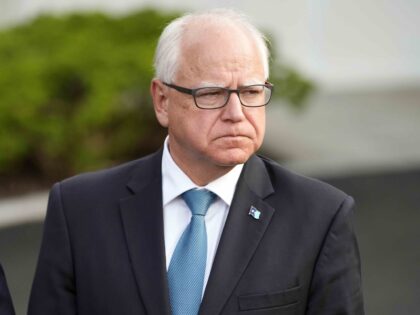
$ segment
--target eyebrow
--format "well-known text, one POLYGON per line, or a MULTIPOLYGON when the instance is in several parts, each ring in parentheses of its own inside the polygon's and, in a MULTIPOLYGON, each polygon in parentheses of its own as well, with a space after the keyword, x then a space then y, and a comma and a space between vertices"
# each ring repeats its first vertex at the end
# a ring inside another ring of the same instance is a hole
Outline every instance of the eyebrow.
MULTIPOLYGON (((222 84, 214 82, 206 81, 204 81, 200 83, 196 88, 215 87, 227 88, 226 87, 226 86, 222 84)), ((256 79, 252 79, 248 81, 238 87, 245 86, 246 86, 258 84, 265 84, 265 81, 261 82, 261 81, 256 79)))
POLYGON ((205 82, 201 82, 197 87, 197 88, 214 87, 223 87, 221 88, 226 87, 222 84, 208 81, 203 81, 205 82))

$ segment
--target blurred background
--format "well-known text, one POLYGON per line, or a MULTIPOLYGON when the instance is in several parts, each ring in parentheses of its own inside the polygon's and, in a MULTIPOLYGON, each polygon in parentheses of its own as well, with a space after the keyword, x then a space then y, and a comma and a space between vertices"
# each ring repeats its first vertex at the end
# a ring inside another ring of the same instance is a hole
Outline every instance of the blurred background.
POLYGON ((97 169, 139 157, 159 147, 165 132, 155 121, 148 92, 150 79, 153 75, 152 58, 156 40, 165 24, 180 13, 217 7, 231 7, 242 11, 270 37, 272 52, 271 79, 277 85, 275 98, 267 109, 268 124, 266 138, 262 152, 295 171, 327 181, 353 195, 357 201, 356 225, 361 253, 366 313, 376 315, 417 314, 420 307, 420 193, 420 20, 420 2, 416 0, 334 0, 201 1, 185 0, 119 0, 0 0, 0 260, 6 272, 17 314, 25 314, 39 247, 49 185, 55 181, 79 172, 97 169))

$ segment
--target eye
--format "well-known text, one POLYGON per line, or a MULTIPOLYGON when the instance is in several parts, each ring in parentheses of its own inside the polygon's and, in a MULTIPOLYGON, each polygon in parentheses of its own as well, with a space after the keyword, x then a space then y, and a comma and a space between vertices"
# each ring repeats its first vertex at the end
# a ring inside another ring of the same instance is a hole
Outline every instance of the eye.
POLYGON ((240 92, 242 96, 257 96, 262 94, 264 89, 263 86, 249 86, 247 87, 243 87, 240 92))
POLYGON ((199 90, 198 90, 196 94, 196 97, 205 98, 210 98, 224 96, 224 90, 219 88, 204 88, 199 90))

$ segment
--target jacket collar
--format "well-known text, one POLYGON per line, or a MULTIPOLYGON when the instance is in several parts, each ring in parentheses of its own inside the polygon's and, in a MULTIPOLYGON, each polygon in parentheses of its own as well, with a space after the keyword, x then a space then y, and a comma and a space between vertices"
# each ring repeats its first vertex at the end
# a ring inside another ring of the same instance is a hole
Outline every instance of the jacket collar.
POLYGON ((201 315, 210 315, 219 314, 227 300, 231 295, 239 280, 245 271, 248 264, 256 250, 267 228, 274 213, 274 209, 263 200, 274 192, 274 190, 268 173, 263 161, 258 156, 252 156, 245 165, 237 186, 235 194, 216 254, 199 313, 201 315), (258 219, 250 214, 251 207, 254 207, 260 214, 258 219))
POLYGON ((143 159, 139 160, 138 165, 126 187, 134 194, 126 198, 120 200, 120 209, 125 236, 130 259, 141 299, 145 306, 147 314, 154 315, 170 315, 170 310, 166 272, 166 266, 164 240, 161 171, 161 162, 162 150, 159 151, 143 159))

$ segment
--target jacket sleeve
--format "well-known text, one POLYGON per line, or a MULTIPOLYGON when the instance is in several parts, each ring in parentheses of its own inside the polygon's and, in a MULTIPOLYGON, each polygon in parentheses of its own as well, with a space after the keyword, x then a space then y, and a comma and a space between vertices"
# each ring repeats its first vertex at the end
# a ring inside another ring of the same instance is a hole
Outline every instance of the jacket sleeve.
POLYGON ((42 242, 30 298, 28 310, 28 315, 76 315, 76 293, 73 269, 72 252, 68 226, 67 223, 61 195, 60 184, 55 184, 50 193, 46 217, 44 225, 44 229, 42 242))
POLYGON ((352 197, 346 197, 333 219, 320 251, 314 271, 309 294, 309 300, 307 306, 307 315, 364 315, 361 281, 360 259, 358 247, 352 223, 354 204, 352 197))
POLYGON ((6 278, 4 274, 2 266, 0 264, 0 315, 13 315, 15 314, 13 304, 12 305, 12 301, 7 285, 6 278))

